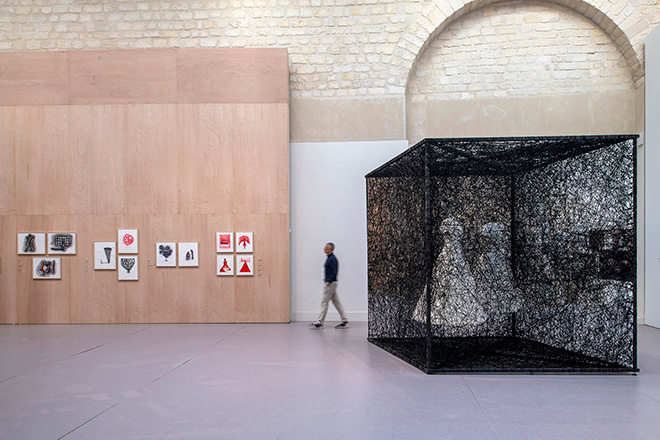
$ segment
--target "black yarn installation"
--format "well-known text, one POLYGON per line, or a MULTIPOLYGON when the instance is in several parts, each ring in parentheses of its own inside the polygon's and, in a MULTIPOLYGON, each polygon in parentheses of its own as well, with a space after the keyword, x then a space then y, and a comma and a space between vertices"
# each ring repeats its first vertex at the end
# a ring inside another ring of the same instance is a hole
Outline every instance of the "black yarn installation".
POLYGON ((367 175, 368 275, 368 340, 427 373, 482 372, 638 372, 636 352, 636 135, 555 137, 426 139, 367 175))

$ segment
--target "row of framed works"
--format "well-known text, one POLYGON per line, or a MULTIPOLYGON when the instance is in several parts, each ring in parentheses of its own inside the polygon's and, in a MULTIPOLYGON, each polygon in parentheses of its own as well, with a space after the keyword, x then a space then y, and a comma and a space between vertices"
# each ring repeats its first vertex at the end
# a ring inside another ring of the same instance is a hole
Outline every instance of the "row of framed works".
POLYGON ((250 276, 254 275, 254 258, 252 254, 238 254, 234 255, 218 254, 216 265, 217 269, 216 274, 219 276, 231 276, 235 275, 240 276, 250 276))
MULTIPOLYGON (((18 254, 49 255, 45 257, 34 257, 32 266, 34 279, 61 279, 61 260, 49 254, 76 254, 76 233, 18 233, 18 254)), ((94 241, 94 270, 118 270, 118 280, 138 280, 138 231, 134 229, 119 229, 117 241, 94 241)), ((221 276, 254 276, 253 232, 217 232, 216 237, 216 275, 221 276)), ((155 244, 156 260, 156 267, 199 267, 199 244, 195 242, 159 242, 155 244)))
MULTIPOLYGON (((27 232, 25 233, 18 233, 18 240, 17 247, 19 255, 35 255, 58 254, 75 255, 77 242, 75 232, 27 232)), ((138 239, 137 230, 118 230, 118 239, 119 247, 116 251, 121 254, 136 254, 138 249, 138 239)))
MULTIPOLYGON (((76 233, 68 232, 47 233, 43 232, 18 233, 18 241, 17 246, 18 254, 44 255, 49 254, 76 254, 76 233)), ((253 253, 253 232, 216 232, 216 253, 253 253)), ((133 229, 118 230, 118 247, 113 250, 119 254, 138 254, 138 231, 133 229)), ((162 265, 167 266, 166 260, 162 265)), ((172 243, 163 243, 167 245, 172 243)), ((190 257, 185 259, 189 261, 190 257)))
MULTIPOLYGON (((111 251, 116 242, 95 242, 95 269, 104 270, 118 270, 118 280, 138 280, 138 255, 114 255, 111 251)), ((217 276, 254 276, 254 256, 250 254, 217 254, 216 272, 217 276)), ((33 257, 33 279, 61 279, 61 257, 33 257)), ((194 244, 197 249, 197 243, 179 243, 179 249, 187 249, 187 245, 194 244)))
MULTIPOLYGON (((177 267, 177 248, 178 250, 178 265, 181 267, 195 267, 199 266, 198 259, 198 243, 166 243, 156 243, 156 267, 177 267)), ((113 270, 117 269, 117 246, 116 242, 94 242, 94 269, 99 270, 113 270)))
POLYGON ((216 235, 216 253, 234 253, 234 249, 236 253, 253 253, 253 234, 250 232, 218 232, 216 235))
MULTIPOLYGON (((32 257, 32 278, 39 280, 51 279, 56 280, 61 279, 62 267, 62 262, 60 257, 32 257)), ((138 255, 119 255, 118 280, 138 280, 138 255)), ((108 262, 106 266, 114 265, 113 269, 117 269, 117 259, 115 257, 113 262, 108 262)), ((110 269, 110 267, 102 267, 105 269, 110 269)))
POLYGON ((76 254, 76 234, 68 232, 56 232, 52 233, 19 233, 17 246, 18 254, 31 254, 35 255, 56 254, 76 254))
POLYGON ((170 242, 166 243, 156 243, 156 267, 177 267, 177 248, 178 250, 178 263, 179 267, 195 267, 199 266, 198 257, 198 243, 178 243, 170 242))

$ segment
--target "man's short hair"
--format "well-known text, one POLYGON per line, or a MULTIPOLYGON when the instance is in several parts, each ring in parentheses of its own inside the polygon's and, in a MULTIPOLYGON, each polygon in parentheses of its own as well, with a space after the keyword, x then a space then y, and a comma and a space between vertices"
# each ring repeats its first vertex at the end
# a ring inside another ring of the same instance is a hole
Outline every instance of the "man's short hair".
POLYGON ((334 243, 330 242, 326 243, 326 245, 330 246, 331 250, 333 250, 334 252, 335 247, 334 243))

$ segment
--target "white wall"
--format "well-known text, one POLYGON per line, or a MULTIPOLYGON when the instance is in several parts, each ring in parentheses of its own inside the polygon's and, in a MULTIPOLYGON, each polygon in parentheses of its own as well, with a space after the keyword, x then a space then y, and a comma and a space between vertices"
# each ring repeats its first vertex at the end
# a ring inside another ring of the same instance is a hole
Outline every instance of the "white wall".
MULTIPOLYGON (((350 320, 367 321, 367 252, 366 229, 366 188, 365 175, 408 148, 408 141, 374 141, 369 142, 311 143, 292 143, 290 149, 291 219, 291 321, 311 321, 316 319, 319 312, 323 286, 321 275, 326 256, 323 252, 324 243, 333 242, 336 246, 335 253, 339 261, 338 293, 350 320)), ((339 319, 336 311, 331 304, 327 319, 332 322, 339 319)))
POLYGON ((645 169, 646 184, 645 191, 645 311, 644 322, 655 327, 660 327, 660 172, 660 126, 660 66, 660 26, 649 34, 645 41, 645 67, 646 71, 645 96, 645 169))

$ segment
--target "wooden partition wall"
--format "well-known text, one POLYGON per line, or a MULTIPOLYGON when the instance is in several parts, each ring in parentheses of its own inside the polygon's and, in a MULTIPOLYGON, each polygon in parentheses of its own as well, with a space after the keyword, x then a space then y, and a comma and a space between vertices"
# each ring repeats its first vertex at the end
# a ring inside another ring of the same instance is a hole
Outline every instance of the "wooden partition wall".
POLYGON ((0 320, 4 323, 247 322, 289 322, 289 297, 288 58, 286 49, 166 49, 162 50, 0 53, 0 320), (33 280, 31 255, 17 255, 17 234, 21 232, 76 232, 77 254, 61 256, 61 280, 33 280), (117 229, 138 229, 139 281, 118 281, 117 271, 94 270, 93 242, 117 240, 117 229), (217 277, 215 234, 222 231, 254 232, 254 277, 217 277), (155 266, 157 242, 199 242, 199 267, 164 268, 155 266))

